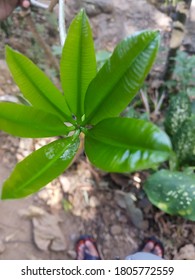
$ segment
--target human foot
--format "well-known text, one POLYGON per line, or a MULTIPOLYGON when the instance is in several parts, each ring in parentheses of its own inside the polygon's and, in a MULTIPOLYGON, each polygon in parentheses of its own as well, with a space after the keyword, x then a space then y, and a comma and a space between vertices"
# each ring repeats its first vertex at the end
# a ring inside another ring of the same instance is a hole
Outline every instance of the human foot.
POLYGON ((154 237, 153 237, 146 239, 143 243, 140 249, 143 252, 152 253, 162 258, 164 257, 164 249, 163 245, 159 240, 154 237))
POLYGON ((81 236, 77 242, 76 245, 76 251, 77 255, 76 259, 79 260, 99 260, 101 259, 98 251, 96 243, 93 237, 89 236, 81 236))

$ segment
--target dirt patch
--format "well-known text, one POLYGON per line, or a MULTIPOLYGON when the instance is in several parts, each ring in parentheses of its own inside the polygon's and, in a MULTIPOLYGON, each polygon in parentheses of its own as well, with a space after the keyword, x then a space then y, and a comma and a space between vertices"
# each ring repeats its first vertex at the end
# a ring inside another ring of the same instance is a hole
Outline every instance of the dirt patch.
MULTIPOLYGON (((71 168, 35 195, 15 201, 0 201, 0 259, 75 259, 74 243, 81 234, 92 234, 97 240, 102 257, 106 259, 113 259, 117 257, 123 259, 127 254, 136 251, 141 241, 146 237, 153 235, 161 239, 165 246, 165 258, 170 259, 194 259, 195 229, 195 224, 178 217, 172 217, 163 213, 151 205, 142 190, 142 186, 148 172, 137 173, 126 176, 103 173, 91 166, 83 154, 71 168)), ((116 0, 110 1, 89 1, 68 1, 67 16, 67 25, 80 7, 84 5, 91 20, 97 50, 103 49, 112 50, 118 41, 136 31, 149 28, 162 30, 163 40, 167 40, 170 27, 170 19, 143 0, 137 1, 116 0)), ((1 33, 1 42, 0 81, 0 99, 14 101, 19 91, 17 87, 13 82, 4 60, 4 43, 8 43, 22 52, 31 55, 35 61, 44 59, 38 56, 32 36, 28 28, 16 12, 11 19, 15 24, 14 28, 10 28, 10 35, 8 39, 1 33)), ((47 143, 49 139, 22 139, 10 136, 0 130, 0 186, 10 173, 16 163, 21 160, 31 152, 47 143)), ((49 45, 58 44, 59 40, 56 30, 47 23, 45 27, 47 31, 44 36, 49 45)), ((37 23, 45 24, 49 20, 45 16, 43 11, 34 15, 37 23)))

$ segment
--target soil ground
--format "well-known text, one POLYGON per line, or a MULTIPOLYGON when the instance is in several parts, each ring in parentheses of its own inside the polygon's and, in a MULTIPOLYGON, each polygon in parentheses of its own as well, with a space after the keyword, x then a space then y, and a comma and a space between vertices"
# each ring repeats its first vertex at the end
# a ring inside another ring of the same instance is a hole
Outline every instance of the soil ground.
MULTIPOLYGON (((180 217, 173 217, 162 212, 158 209, 151 205, 142 189, 143 183, 147 175, 145 171, 127 175, 109 174, 100 171, 91 166, 83 154, 71 168, 35 195, 20 200, 0 201, 0 259, 75 259, 74 243, 81 234, 92 234, 97 240, 99 249, 103 259, 114 259, 118 257, 122 259, 131 252, 135 252, 144 238, 150 236, 156 236, 164 243, 166 259, 195 259, 195 223, 187 221, 180 217), (129 208, 129 204, 133 201, 134 208, 129 208)), ((113 50, 116 43, 127 35, 139 30, 148 28, 161 30, 163 35, 163 42, 168 40, 171 23, 171 19, 167 16, 158 11, 144 0, 135 1, 131 0, 95 1, 90 0, 86 1, 67 1, 67 25, 81 6, 85 7, 91 22, 97 50, 113 50)), ((11 77, 4 58, 4 47, 6 43, 29 56, 49 73, 48 68, 44 63, 45 59, 31 32, 20 13, 16 11, 11 18, 11 24, 8 38, 1 32, 0 55, 0 99, 14 101, 19 92, 11 77)), ((52 140, 50 139, 24 139, 13 137, 0 130, 0 188, 17 162, 21 160, 31 152, 52 140)), ((59 41, 55 17, 46 16, 44 11, 34 11, 33 17, 40 31, 49 46, 58 45, 59 41)), ((195 40, 194 28, 195 22, 194 11, 191 15, 186 39, 193 45, 195 40)), ((58 79, 53 75, 54 82, 58 83, 58 79)))

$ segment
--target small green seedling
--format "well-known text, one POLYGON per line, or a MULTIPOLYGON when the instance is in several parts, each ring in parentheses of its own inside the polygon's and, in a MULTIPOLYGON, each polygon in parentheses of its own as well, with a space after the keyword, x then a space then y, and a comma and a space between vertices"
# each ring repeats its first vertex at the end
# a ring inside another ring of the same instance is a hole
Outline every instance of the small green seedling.
POLYGON ((109 172, 128 172, 155 167, 169 158, 171 151, 171 144, 168 136, 152 123, 142 120, 130 118, 123 118, 119 116, 135 96, 151 68, 156 56, 159 45, 159 31, 143 31, 127 38, 118 44, 111 56, 97 73, 94 45, 90 25, 85 13, 82 9, 72 22, 63 48, 60 66, 61 83, 63 92, 56 88, 44 73, 26 57, 7 46, 6 51, 6 60, 10 70, 25 99, 29 101, 29 106, 5 102, 0 104, 0 128, 8 133, 20 137, 38 138, 43 137, 60 136, 61 138, 37 150, 22 161, 18 163, 10 176, 4 183, 2 193, 2 199, 14 199, 27 196, 37 191, 65 171, 72 162, 78 151, 80 143, 80 133, 85 135, 84 144, 85 152, 91 163, 97 167, 109 172))

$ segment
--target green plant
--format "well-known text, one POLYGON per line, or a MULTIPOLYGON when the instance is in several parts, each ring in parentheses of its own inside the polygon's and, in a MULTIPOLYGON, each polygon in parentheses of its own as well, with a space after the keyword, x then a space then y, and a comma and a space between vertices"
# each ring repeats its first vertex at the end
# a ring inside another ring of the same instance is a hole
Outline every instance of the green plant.
POLYGON ((186 93, 180 93, 171 97, 169 107, 168 107, 164 123, 166 131, 170 137, 173 145, 173 148, 176 154, 176 159, 180 168, 184 164, 195 164, 194 156, 195 158, 195 124, 194 117, 192 113, 191 104, 190 100, 186 93))
POLYGON ((112 55, 96 74, 96 61, 91 29, 85 13, 82 9, 72 22, 63 48, 60 66, 60 71, 63 94, 58 90, 39 68, 26 57, 8 47, 6 49, 6 59, 14 79, 30 106, 7 103, 0 103, 0 128, 13 135, 21 137, 40 137, 61 136, 61 138, 39 149, 17 164, 11 175, 4 183, 2 193, 2 199, 13 199, 27 196, 37 191, 42 187, 64 171, 70 165, 78 151, 80 142, 79 136, 82 132, 85 136, 85 151, 91 163, 97 167, 110 172, 128 172, 155 167, 169 158, 171 151, 171 146, 169 138, 166 134, 153 124, 140 119, 120 118, 120 114, 135 96, 149 71, 156 56, 159 44, 159 31, 144 31, 127 38, 118 44, 112 55))
POLYGON ((180 165, 188 164, 189 165, 195 165, 195 116, 192 116, 192 117, 185 120, 182 124, 173 138, 173 145, 180 165))
POLYGON ((194 69, 195 61, 195 55, 191 55, 191 56, 187 53, 183 51, 177 51, 177 55, 174 59, 176 63, 173 74, 173 79, 171 80, 166 81, 166 85, 170 90, 170 91, 174 90, 177 92, 185 92, 190 96, 195 96, 195 67, 194 69))
POLYGON ((193 172, 195 161, 195 116, 192 115, 191 108, 191 103, 189 97, 184 93, 179 93, 171 98, 165 121, 165 128, 172 141, 175 154, 170 160, 170 170, 161 170, 149 176, 144 185, 144 189, 151 203, 153 204, 168 214, 179 215, 187 219, 195 221, 195 209, 194 205, 195 199, 195 176, 193 172), (188 165, 192 166, 190 169, 188 165))
POLYGON ((168 109, 166 113, 165 122, 165 129, 168 134, 172 137, 175 135, 182 124, 183 122, 191 116, 191 103, 189 98, 186 93, 180 93, 176 95, 171 97, 170 100, 168 109))
POLYGON ((144 189, 151 203, 155 205, 162 210, 167 213, 174 215, 178 215, 182 216, 187 219, 195 221, 195 174, 187 174, 184 172, 176 172, 178 171, 173 172, 168 170, 160 170, 152 175, 146 180, 145 184, 144 189))

